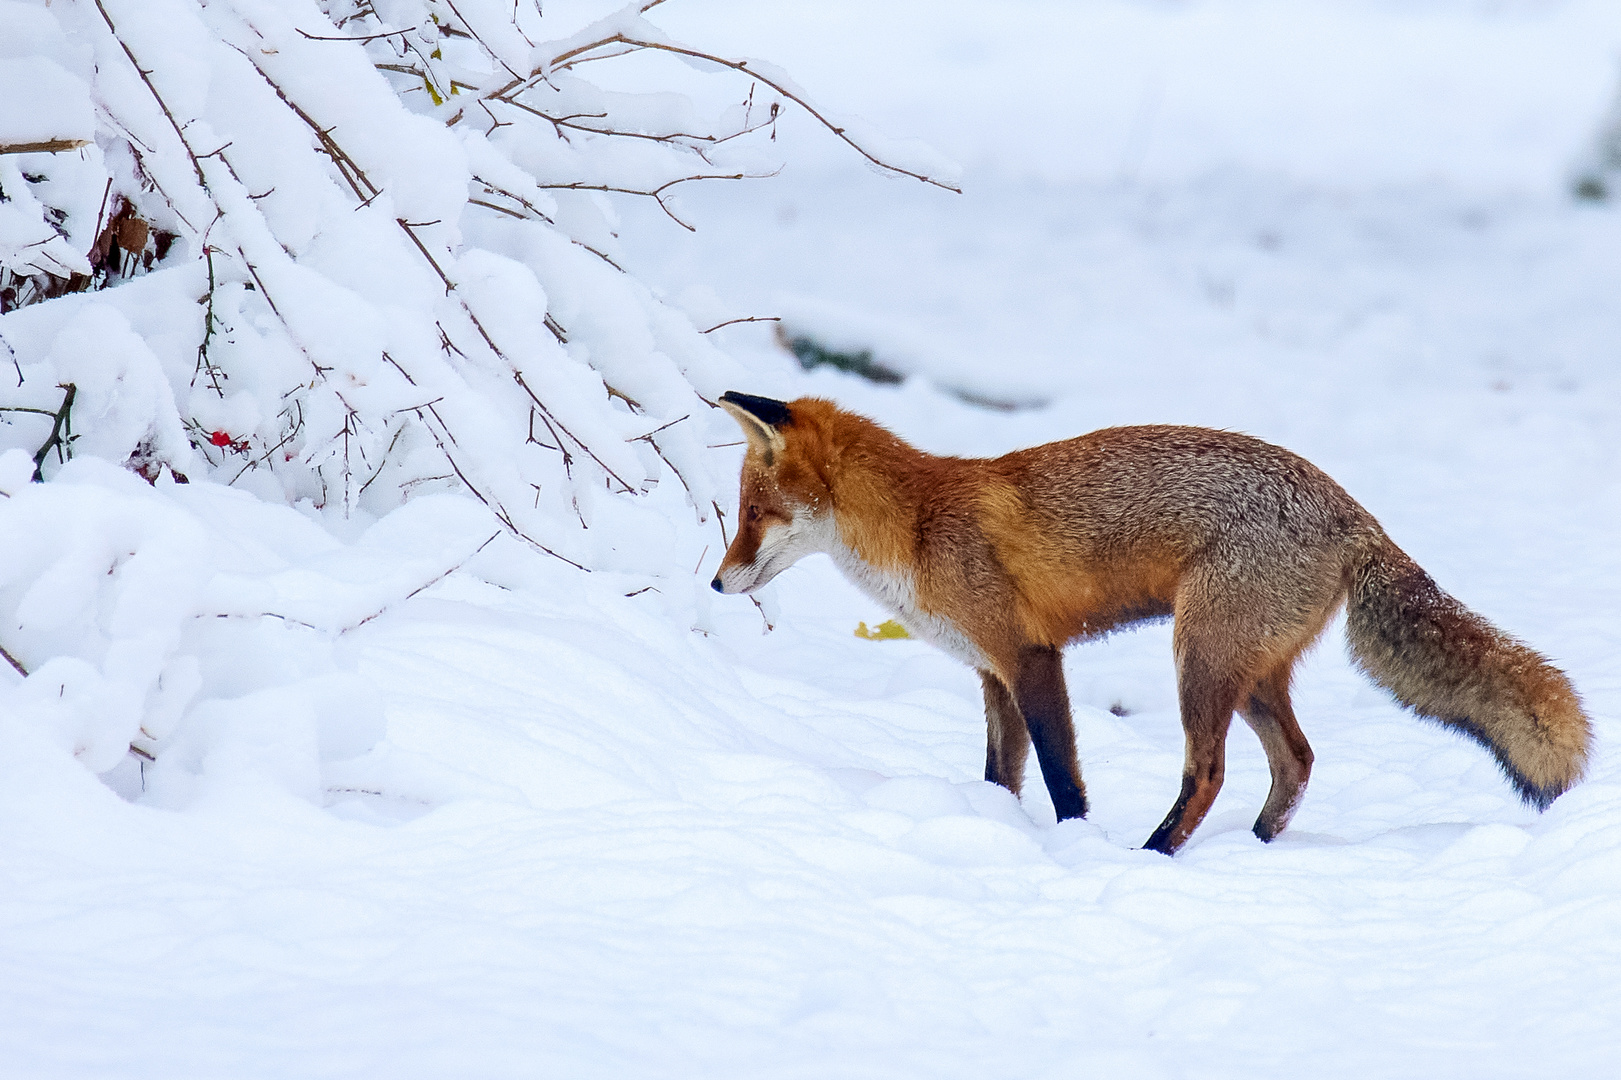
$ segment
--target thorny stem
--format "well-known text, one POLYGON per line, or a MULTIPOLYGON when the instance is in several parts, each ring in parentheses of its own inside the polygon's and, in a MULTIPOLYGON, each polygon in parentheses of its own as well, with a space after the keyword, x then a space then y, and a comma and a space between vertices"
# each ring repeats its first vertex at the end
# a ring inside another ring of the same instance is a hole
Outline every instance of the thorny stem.
POLYGON ((220 384, 221 371, 209 360, 208 351, 214 332, 216 320, 214 309, 214 302, 216 289, 216 279, 213 258, 214 250, 212 246, 205 244, 203 250, 207 266, 208 278, 208 290, 206 296, 205 327, 203 336, 198 348, 198 354, 191 385, 195 385, 197 374, 206 371, 212 387, 218 396, 223 398, 223 390, 220 384))

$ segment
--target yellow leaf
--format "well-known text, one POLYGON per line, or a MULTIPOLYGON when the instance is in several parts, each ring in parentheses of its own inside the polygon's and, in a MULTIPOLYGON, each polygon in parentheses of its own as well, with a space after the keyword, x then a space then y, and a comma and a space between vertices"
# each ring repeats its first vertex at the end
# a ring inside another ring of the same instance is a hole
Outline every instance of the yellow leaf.
POLYGON ((438 106, 443 104, 444 100, 432 83, 425 75, 424 77, 424 84, 434 105, 438 106))
POLYGON ((879 624, 870 630, 864 621, 860 622, 854 633, 858 637, 867 640, 895 640, 912 638, 906 628, 891 618, 879 624))

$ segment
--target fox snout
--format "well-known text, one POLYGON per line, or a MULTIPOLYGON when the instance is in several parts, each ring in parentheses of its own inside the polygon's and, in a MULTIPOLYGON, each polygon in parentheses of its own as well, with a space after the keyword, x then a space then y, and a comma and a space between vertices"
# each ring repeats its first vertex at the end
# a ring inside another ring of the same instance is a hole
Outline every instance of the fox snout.
POLYGON ((744 594, 753 592, 767 583, 786 565, 764 555, 761 550, 760 538, 740 535, 723 558, 711 585, 716 592, 724 594, 744 594), (738 551, 739 548, 753 548, 752 554, 738 551))
POLYGON ((741 594, 751 592, 766 582, 760 576, 747 573, 751 568, 732 567, 729 571, 724 563, 710 584, 716 592, 723 594, 741 594))

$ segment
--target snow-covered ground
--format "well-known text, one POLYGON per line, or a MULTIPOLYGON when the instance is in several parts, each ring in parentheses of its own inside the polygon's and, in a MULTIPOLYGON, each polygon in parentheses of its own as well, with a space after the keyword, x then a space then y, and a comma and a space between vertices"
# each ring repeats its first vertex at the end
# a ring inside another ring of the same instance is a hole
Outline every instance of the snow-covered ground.
POLYGON ((434 495, 341 539, 299 513, 209 484, 155 486, 89 458, 34 487, 16 453, 0 459, 0 599, 52 633, 98 636, 98 666, 62 659, 54 685, 1 672, 0 1075, 23 1077, 1248 1077, 1609 1075, 1621 1041, 1621 420, 1621 216, 1569 199, 1568 181, 1615 90, 1621 18, 1608 3, 1163 2, 791 5, 673 0, 662 23, 680 37, 778 61, 830 106, 927 141, 965 165, 963 196, 869 174, 806 128, 782 177, 684 192, 691 237, 649 206, 619 204, 630 267, 704 326, 764 314, 914 374, 899 388, 798 368, 759 323, 711 335, 754 372, 750 393, 829 395, 936 451, 985 455, 1118 422, 1190 422, 1245 430, 1301 451, 1339 480, 1446 589, 1564 666, 1583 695, 1598 734, 1590 777, 1540 816, 1520 805, 1483 750, 1407 716, 1349 668, 1335 627, 1301 671, 1294 700, 1318 761, 1301 812, 1271 846, 1248 832, 1268 785, 1259 743, 1235 724, 1225 791, 1176 859, 1136 850, 1174 799, 1183 757, 1166 625, 1072 650, 1066 662, 1093 815, 1058 827, 1039 783, 1020 801, 981 781, 984 731, 976 677, 918 642, 857 639, 855 625, 884 618, 818 557, 781 576, 765 609, 704 589, 723 547, 718 531, 685 585, 645 593, 629 575, 581 574, 505 539, 470 500, 434 495), (211 701, 149 765, 104 743, 133 701, 211 701), (954 390, 1038 407, 999 412, 964 404, 954 390))

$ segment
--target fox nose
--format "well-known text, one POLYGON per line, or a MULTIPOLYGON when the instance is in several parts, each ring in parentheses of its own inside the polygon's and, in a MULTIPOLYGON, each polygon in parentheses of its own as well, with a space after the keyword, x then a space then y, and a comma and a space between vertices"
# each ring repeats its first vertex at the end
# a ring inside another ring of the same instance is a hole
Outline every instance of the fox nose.
POLYGON ((724 587, 719 576, 717 576, 712 580, 711 585, 712 589, 718 593, 724 593, 724 587))

